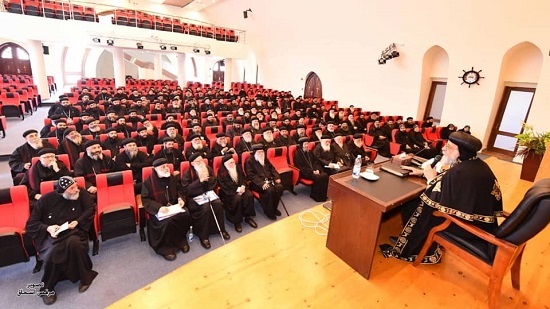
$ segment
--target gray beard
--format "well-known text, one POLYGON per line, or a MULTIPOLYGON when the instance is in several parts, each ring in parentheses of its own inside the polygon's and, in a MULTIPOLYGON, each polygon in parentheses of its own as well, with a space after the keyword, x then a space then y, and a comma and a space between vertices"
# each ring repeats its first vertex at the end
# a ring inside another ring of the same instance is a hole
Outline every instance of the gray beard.
POLYGON ((170 172, 167 172, 156 170, 157 174, 158 177, 161 178, 166 178, 170 177, 170 172))
POLYGON ((69 200, 77 200, 79 197, 79 192, 80 194, 79 190, 76 194, 73 194, 71 195, 66 192, 63 192, 62 195, 64 199, 69 200))
POLYGON ((203 148, 202 142, 201 142, 197 145, 193 145, 193 148, 197 150, 202 150, 203 148))
POLYGON ((321 144, 321 146, 324 152, 329 152, 330 150, 330 145, 321 144))
POLYGON ((80 136, 75 137, 74 138, 68 137, 68 139, 72 142, 77 145, 81 145, 82 141, 82 137, 80 136))
POLYGON ((132 159, 136 157, 138 152, 138 150, 134 150, 136 151, 126 151, 129 158, 132 159))
POLYGON ((273 142, 273 136, 267 137, 268 136, 264 136, 264 140, 269 143, 273 142))
POLYGON ((256 161, 259 162, 263 167, 265 164, 265 156, 261 156, 261 157, 257 155, 254 156, 256 161))
POLYGON ((233 168, 227 168, 229 174, 231 178, 234 182, 238 182, 238 176, 236 168, 236 166, 231 167, 233 168))
POLYGON ((244 138, 243 136, 243 140, 247 143, 251 143, 252 141, 252 137, 248 138, 244 138))
POLYGON ((38 142, 34 143, 28 142, 29 145, 34 149, 39 149, 43 148, 43 143, 41 139, 38 142))

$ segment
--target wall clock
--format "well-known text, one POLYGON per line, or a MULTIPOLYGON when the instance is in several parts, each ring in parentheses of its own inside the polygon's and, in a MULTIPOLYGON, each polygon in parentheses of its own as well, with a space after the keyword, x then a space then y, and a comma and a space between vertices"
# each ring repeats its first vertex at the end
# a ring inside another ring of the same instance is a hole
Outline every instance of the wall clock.
POLYGON ((472 69, 467 71, 463 69, 464 74, 462 76, 458 76, 464 81, 461 84, 461 85, 465 83, 470 88, 471 85, 475 84, 479 85, 478 80, 485 77, 480 76, 480 72, 482 72, 482 70, 476 71, 473 66, 472 69))

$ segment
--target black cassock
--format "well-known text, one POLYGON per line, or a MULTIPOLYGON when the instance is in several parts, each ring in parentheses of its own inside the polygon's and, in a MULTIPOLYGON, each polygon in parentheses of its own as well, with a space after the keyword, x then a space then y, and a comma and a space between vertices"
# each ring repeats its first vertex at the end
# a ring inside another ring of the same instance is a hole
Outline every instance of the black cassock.
POLYGON ((318 202, 322 202, 326 201, 327 197, 327 193, 329 180, 329 175, 325 173, 323 168, 317 159, 314 157, 312 152, 305 152, 300 148, 294 153, 294 163, 296 167, 300 170, 300 177, 303 178, 308 179, 313 181, 313 185, 311 186, 311 190, 310 197, 314 200, 318 202), (321 173, 317 174, 314 174, 314 170, 317 170, 321 173))
POLYGON ((46 181, 58 180, 61 176, 69 176, 72 174, 70 172, 63 162, 57 159, 57 162, 59 170, 60 171, 56 172, 52 169, 48 167, 43 166, 39 161, 26 173, 22 180, 20 184, 22 185, 26 185, 28 190, 31 206, 34 206, 35 200, 35 195, 41 193, 40 188, 40 183, 46 181))
POLYGON ((60 143, 59 148, 59 153, 63 153, 68 155, 71 167, 74 167, 76 162, 79 158, 80 151, 81 152, 85 152, 85 150, 82 144, 86 141, 83 139, 83 143, 79 145, 76 144, 71 141, 67 138, 66 138, 60 143))
MULTIPOLYGON (((432 216, 433 212, 437 210, 470 222, 480 228, 492 234, 497 227, 496 216, 502 216, 502 197, 498 182, 488 165, 478 158, 458 163, 432 180, 423 194, 418 198, 406 204, 403 211, 404 227, 395 246, 392 248, 386 244, 382 249, 385 256, 392 256, 410 262, 415 260, 423 245, 431 228, 442 223, 444 218, 432 216)), ((439 262, 441 255, 441 250, 435 242, 421 262, 425 264, 431 264, 439 262)), ((477 238, 453 224, 446 230, 461 237, 477 238)))
MULTIPOLYGON (((41 148, 36 149, 29 145, 29 143, 25 143, 15 149, 11 155, 8 163, 10 167, 13 177, 20 173, 25 173, 24 165, 27 163, 31 163, 32 158, 38 156, 38 152, 41 148)), ((56 148, 46 140, 42 140, 43 148, 47 148, 56 149, 56 148)), ((16 185, 20 184, 17 181, 16 185)), ((19 181, 22 179, 20 177, 19 181)), ((23 175, 20 176, 23 177, 23 175)))
POLYGON ((225 231, 223 204, 221 200, 217 199, 205 204, 200 205, 193 200, 193 198, 215 189, 217 182, 212 169, 208 166, 204 167, 208 169, 209 176, 208 180, 204 182, 200 182, 199 178, 193 166, 191 166, 182 176, 183 195, 187 197, 186 204, 190 212, 195 234, 197 234, 201 241, 207 239, 210 235, 219 233, 214 217, 212 213, 212 208, 214 212, 221 231, 225 231))
POLYGON ((283 191, 284 189, 282 183, 277 184, 274 180, 281 179, 279 174, 266 157, 263 166, 252 156, 245 162, 245 169, 247 177, 250 182, 250 186, 252 190, 258 192, 260 195, 260 203, 265 214, 271 219, 275 219, 278 205, 283 191), (266 183, 270 184, 268 190, 263 190, 262 186, 266 183))
POLYGON ((236 164, 237 176, 237 181, 234 181, 231 177, 226 167, 222 164, 219 169, 217 178, 220 189, 220 197, 223 201, 226 217, 230 223, 237 224, 243 222, 243 217, 253 217, 256 215, 254 207, 254 197, 249 189, 241 168, 238 164, 236 164), (236 193, 237 188, 243 185, 247 188, 241 195, 236 193))
POLYGON ((124 151, 117 155, 115 160, 116 166, 117 171, 132 170, 134 185, 135 194, 139 194, 141 192, 142 176, 142 171, 143 167, 149 166, 153 165, 149 157, 145 152, 139 151, 135 157, 130 159, 126 151, 124 151), (129 162, 130 167, 126 166, 129 162))
POLYGON ((91 283, 97 274, 92 268, 92 262, 88 254, 89 245, 88 232, 92 225, 96 206, 88 192, 81 188, 79 198, 75 200, 68 200, 55 191, 43 195, 36 204, 26 225, 26 233, 34 241, 36 248, 45 264, 44 273, 42 279, 44 283, 43 289, 53 290, 57 282, 67 279, 73 282, 79 281, 86 286, 91 283), (70 223, 74 220, 78 221, 77 228, 59 233, 58 238, 52 238, 47 231, 49 225, 61 225, 66 222, 70 223))
POLYGON ((191 218, 188 210, 186 208, 184 213, 177 214, 163 220, 158 220, 156 216, 159 210, 163 206, 178 204, 178 198, 183 198, 183 194, 181 194, 181 184, 175 176, 171 176, 167 178, 159 178, 154 170, 149 177, 142 184, 141 200, 145 209, 150 216, 147 222, 147 226, 148 240, 151 247, 160 255, 174 254, 186 244, 186 234, 191 223, 191 218))

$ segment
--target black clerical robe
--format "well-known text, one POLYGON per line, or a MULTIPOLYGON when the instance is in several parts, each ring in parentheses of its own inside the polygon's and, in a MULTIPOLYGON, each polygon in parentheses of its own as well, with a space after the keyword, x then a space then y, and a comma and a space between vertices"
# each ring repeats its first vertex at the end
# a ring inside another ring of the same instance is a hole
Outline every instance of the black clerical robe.
POLYGON ((249 189, 241 168, 239 164, 236 163, 237 179, 232 179, 227 169, 223 163, 219 169, 217 178, 220 189, 219 193, 224 205, 226 217, 230 223, 237 224, 243 222, 243 217, 253 217, 256 215, 254 207, 254 197, 249 189), (241 186, 245 186, 245 191, 241 194, 237 194, 236 189, 241 186))
POLYGON ((266 157, 264 161, 264 165, 261 165, 252 155, 245 163, 246 176, 250 182, 250 186, 252 190, 258 192, 260 195, 260 203, 265 214, 272 220, 276 219, 276 214, 279 212, 277 208, 284 189, 282 183, 277 183, 274 181, 282 179, 279 174, 266 157), (269 187, 265 190, 262 188, 265 183, 269 184, 269 187))
POLYGON ((389 140, 386 136, 385 132, 381 128, 377 128, 373 125, 368 133, 370 135, 374 137, 374 141, 372 147, 378 150, 378 153, 382 156, 386 157, 390 157, 391 155, 390 153, 389 140))
POLYGON ((144 137, 139 136, 135 138, 137 146, 140 147, 146 147, 147 151, 147 153, 151 156, 153 153, 154 146, 157 142, 157 138, 153 135, 151 134, 147 134, 147 137, 143 138, 144 137))
POLYGON ((22 180, 20 184, 27 186, 28 195, 32 206, 35 199, 35 194, 41 194, 40 187, 40 183, 44 181, 48 181, 57 180, 63 176, 69 176, 72 174, 70 172, 63 162, 56 159, 59 171, 55 172, 53 168, 43 166, 40 162, 38 162, 30 168, 28 173, 26 173, 22 180))
MULTIPOLYGON (((431 215, 437 210, 470 222, 476 226, 490 233, 494 232, 498 225, 495 217, 502 216, 502 196, 498 182, 488 165, 478 158, 458 163, 432 180, 425 191, 420 197, 405 205, 403 218, 407 220, 395 246, 383 249, 383 255, 392 256, 410 262, 415 260, 423 245, 429 232, 433 227, 442 223, 445 219, 431 215)), ((421 263, 429 264, 438 263, 442 254, 438 245, 434 243, 421 263)), ((464 230, 452 225, 446 231, 467 238, 476 238, 464 230)))
POLYGON ((367 151, 363 146, 358 148, 355 144, 353 139, 346 144, 350 154, 351 158, 357 158, 358 155, 361 155, 362 161, 362 165, 364 165, 368 162, 370 162, 370 158, 371 150, 367 151))
MULTIPOLYGON (((38 156, 38 152, 41 148, 36 149, 31 146, 27 143, 24 144, 16 148, 10 156, 8 163, 10 167, 12 173, 12 177, 13 177, 20 173, 24 173, 26 171, 24 167, 25 163, 31 163, 32 158, 38 156)), ((42 140, 43 148, 48 148, 57 149, 46 140, 42 140)))
POLYGON ((252 147, 252 143, 246 143, 242 137, 235 147, 236 153, 240 155, 239 156, 244 152, 250 152, 252 147))
POLYGON ((88 232, 92 225, 96 206, 89 194, 81 187, 78 200, 68 200, 55 191, 49 192, 41 197, 34 208, 26 225, 26 233, 33 240, 37 250, 45 264, 44 273, 42 279, 44 283, 43 289, 53 290, 57 282, 68 279, 74 282, 80 280, 81 284, 89 285, 97 274, 92 268, 92 262, 88 254, 88 232), (57 238, 52 238, 46 229, 51 225, 61 225, 66 222, 70 223, 75 220, 79 223, 76 228, 67 230, 59 234, 57 238))
POLYGON ((328 188, 329 178, 328 174, 325 172, 323 167, 318 160, 314 157, 312 152, 305 152, 300 148, 296 150, 294 157, 294 163, 296 167, 300 170, 300 177, 314 181, 311 187, 310 197, 314 200, 318 202, 322 202, 326 201, 327 197, 327 192, 328 188), (318 171, 318 174, 314 173, 314 171, 318 171))
POLYGON ((165 178, 159 178, 154 170, 150 176, 143 182, 142 187, 141 198, 144 208, 150 215, 147 224, 148 241, 150 246, 159 254, 164 256, 170 254, 174 254, 186 244, 186 235, 191 224, 191 218, 188 209, 184 208, 185 212, 177 214, 163 220, 159 220, 156 216, 162 206, 166 206, 173 205, 178 203, 178 198, 184 199, 181 188, 181 183, 177 177, 173 176, 165 178))
POLYGON ((116 171, 116 165, 114 161, 110 157, 104 154, 102 159, 95 160, 91 158, 86 154, 85 154, 75 163, 74 172, 75 177, 82 176, 85 180, 85 189, 88 190, 92 186, 96 186, 96 175, 99 174, 112 172, 116 171))
POLYGON ((101 144, 101 148, 104 150, 109 150, 111 154, 112 157, 116 157, 119 153, 121 148, 121 144, 122 140, 121 139, 117 137, 113 138, 107 137, 101 144))
POLYGON ((164 149, 162 149, 156 153, 152 160, 153 162, 158 159, 163 158, 165 158, 168 162, 166 163, 173 164, 174 171, 179 171, 181 162, 185 161, 184 157, 180 149, 173 149, 170 151, 168 151, 163 148, 164 149))
POLYGON ((79 146, 67 138, 65 138, 59 146, 59 153, 63 153, 68 155, 71 167, 75 166, 76 161, 80 158, 79 157, 80 152, 85 152, 85 150, 83 144, 85 142, 84 138, 79 146))
POLYGON ((147 166, 151 166, 151 161, 149 156, 144 152, 138 151, 136 156, 133 158, 129 157, 126 151, 121 152, 123 153, 118 154, 115 161, 117 171, 132 170, 133 177, 134 183, 134 189, 136 194, 141 193, 142 173, 142 169, 147 166), (130 164, 129 168, 127 164, 130 164))
POLYGON ((210 235, 219 233, 216 221, 217 220, 221 231, 225 231, 223 204, 220 198, 201 205, 194 201, 193 198, 203 194, 210 190, 214 190, 217 183, 216 177, 214 176, 213 171, 209 166, 205 166, 208 169, 209 177, 207 181, 201 182, 193 166, 190 166, 188 170, 183 174, 182 179, 183 195, 186 195, 186 204, 191 214, 193 229, 200 239, 201 241, 207 239, 210 235))
POLYGON ((424 147, 421 148, 412 141, 408 133, 398 130, 395 134, 395 142, 401 145, 400 150, 401 151, 403 151, 407 153, 415 153, 423 148, 424 147))
POLYGON ((192 155, 196 153, 200 154, 203 159, 205 159, 206 158, 210 163, 213 157, 212 153, 209 148, 210 147, 206 146, 203 145, 202 149, 196 149, 192 146, 188 147, 186 151, 185 152, 185 158, 188 160, 192 155))
POLYGON ((332 175, 337 173, 341 171, 338 169, 329 168, 328 166, 332 163, 337 163, 339 162, 343 164, 343 162, 339 161, 337 157, 335 151, 334 153, 332 145, 331 143, 331 147, 329 151, 324 151, 320 143, 316 145, 313 151, 313 154, 317 161, 323 166, 324 170, 327 174, 332 175))

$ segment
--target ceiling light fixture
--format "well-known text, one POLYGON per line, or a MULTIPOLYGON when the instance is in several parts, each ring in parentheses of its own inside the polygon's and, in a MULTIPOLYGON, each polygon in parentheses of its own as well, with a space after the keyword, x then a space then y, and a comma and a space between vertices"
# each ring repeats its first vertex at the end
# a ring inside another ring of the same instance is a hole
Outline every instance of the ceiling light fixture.
POLYGON ((177 46, 171 46, 170 48, 171 50, 176 51, 177 50, 177 46))
POLYGON ((194 49, 193 47, 193 51, 194 53, 198 53, 201 51, 199 49, 195 47, 194 49))
POLYGON ((97 37, 94 37, 93 40, 94 43, 100 43, 101 41, 101 39, 97 37))
POLYGON ((140 50, 144 48, 143 44, 141 42, 137 42, 136 45, 137 49, 141 49, 140 50))
POLYGON ((206 55, 210 55, 211 53, 211 51, 209 50, 204 50, 204 51, 206 55))
POLYGON ((167 49, 166 45, 162 44, 160 46, 161 51, 162 50, 166 50, 167 49))
POLYGON ((110 39, 107 39, 107 45, 112 46, 114 45, 114 40, 110 39))
POLYGON ((248 17, 248 13, 250 12, 251 14, 252 10, 250 8, 244 11, 243 12, 243 16, 246 20, 248 17))

